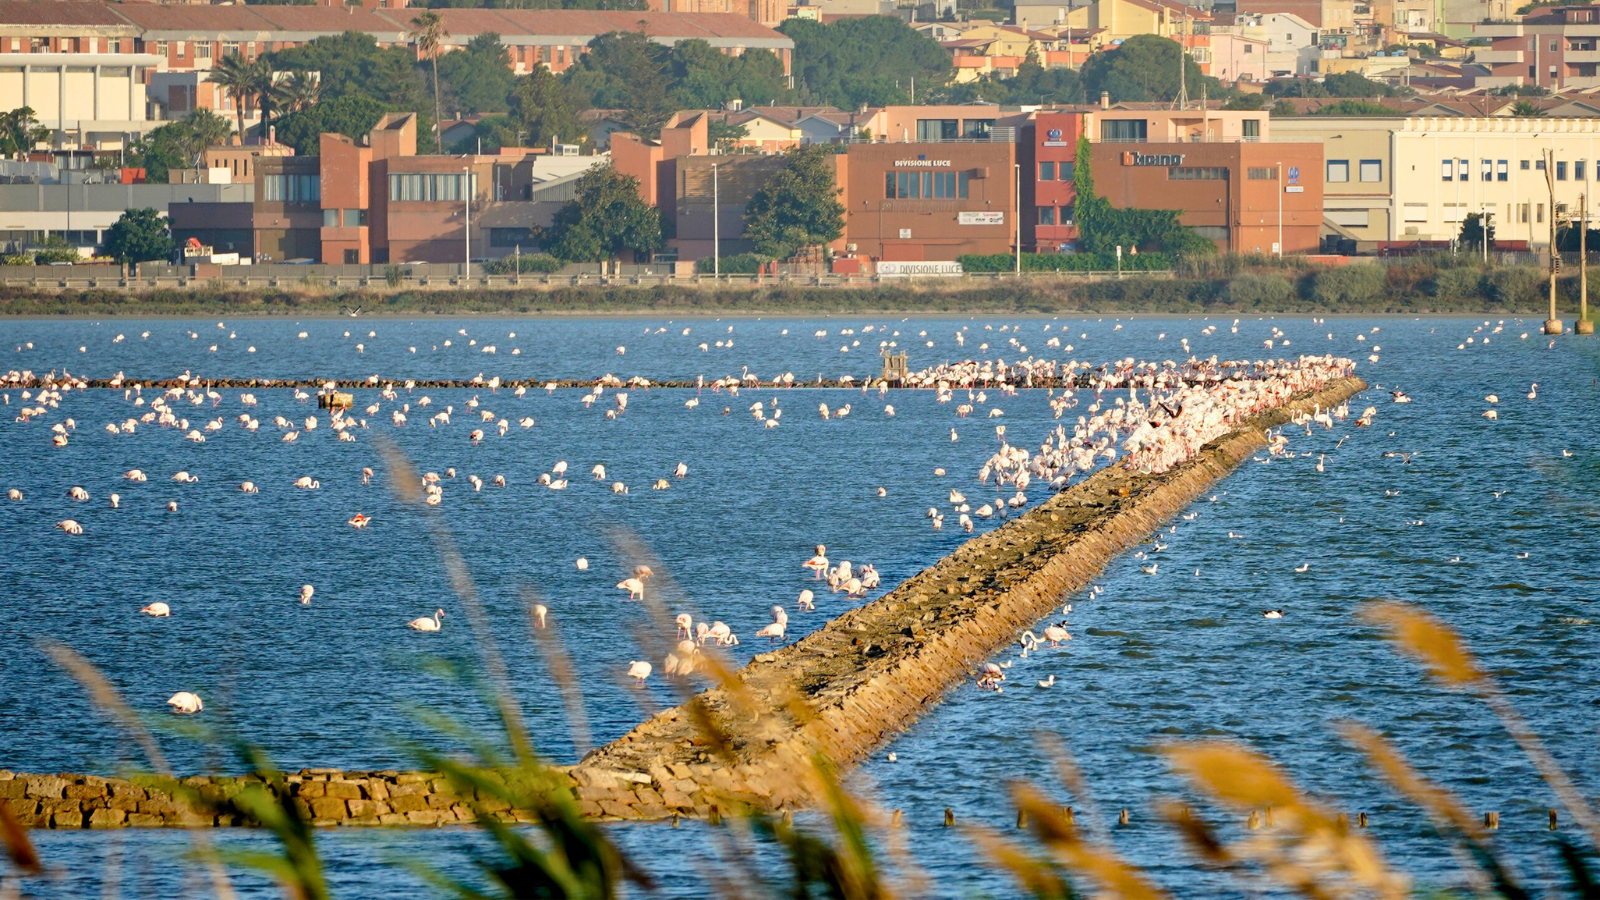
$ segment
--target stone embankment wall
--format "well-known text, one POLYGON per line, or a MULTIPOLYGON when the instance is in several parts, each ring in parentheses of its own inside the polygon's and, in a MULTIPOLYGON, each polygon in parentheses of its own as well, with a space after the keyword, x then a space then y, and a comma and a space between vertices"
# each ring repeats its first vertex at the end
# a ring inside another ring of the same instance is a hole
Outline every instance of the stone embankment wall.
MULTIPOLYGON (((842 767, 852 765, 910 724, 988 658, 1096 578, 1111 559, 1143 540, 1265 444, 1265 430, 1286 423, 1294 413, 1336 406, 1367 387, 1352 377, 1261 416, 1205 448, 1197 458, 1161 476, 1141 476, 1119 469, 1105 469, 1003 526, 972 541, 878 600, 842 614, 818 631, 776 652, 758 654, 751 664, 683 706, 663 711, 572 767, 554 773, 591 817, 611 819, 711 817, 740 808, 790 809, 811 805, 820 794, 815 761, 823 757, 842 767)), ((357 773, 311 769, 287 777, 283 788, 316 824, 443 824, 472 820, 474 804, 506 819, 520 818, 500 801, 461 796, 438 774, 386 772, 357 773)), ((192 811, 159 791, 126 781, 89 776, 0 773, 0 798, 25 825, 56 828, 243 824, 231 815, 192 811)), ((225 796, 241 788, 247 779, 190 777, 183 784, 225 796)))

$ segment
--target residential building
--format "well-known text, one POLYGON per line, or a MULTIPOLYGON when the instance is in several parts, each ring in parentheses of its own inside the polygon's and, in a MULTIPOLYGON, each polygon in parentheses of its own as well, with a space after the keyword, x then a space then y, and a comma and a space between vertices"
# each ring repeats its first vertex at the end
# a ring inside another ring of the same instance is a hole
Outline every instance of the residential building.
POLYGON ((1434 30, 1456 39, 1464 40, 1474 36, 1479 25, 1486 22, 1503 22, 1513 19, 1513 11, 1522 4, 1508 0, 1437 0, 1434 30))
POLYGON ((1383 118, 1299 117, 1273 119, 1273 140, 1318 141, 1325 147, 1325 236, 1352 242, 1357 250, 1380 250, 1394 246, 1443 245, 1456 238, 1467 213, 1489 213, 1501 246, 1548 246, 1549 216, 1570 216, 1581 194, 1594 195, 1600 151, 1600 119, 1431 117, 1383 118), (1555 210, 1551 210, 1543 154, 1547 150, 1554 151, 1555 210))
POLYGON ((878 15, 891 16, 896 15, 896 5, 894 0, 801 0, 801 2, 787 5, 786 10, 788 17, 806 19, 826 23, 840 19, 878 15))
POLYGON ((1489 68, 1490 75, 1477 81, 1478 86, 1531 85, 1553 90, 1600 88, 1600 6, 1586 5, 1567 7, 1541 7, 1516 21, 1485 22, 1474 27, 1476 36, 1490 38, 1490 48, 1475 50, 1474 61, 1489 68))
MULTIPOLYGON (((1213 37, 1223 33, 1248 42, 1252 53, 1260 53, 1260 44, 1265 43, 1265 79, 1289 77, 1314 73, 1322 54, 1319 42, 1321 31, 1294 13, 1238 13, 1229 23, 1213 26, 1213 37)), ((1230 45, 1230 54, 1236 49, 1230 45)))
POLYGON ((1355 0, 1238 0, 1236 12, 1240 14, 1270 14, 1279 13, 1292 14, 1319 31, 1332 32, 1352 29, 1355 25, 1355 0))
POLYGON ((1064 23, 1076 31, 1097 33, 1098 46, 1109 46, 1137 35, 1154 34, 1177 41, 1184 45, 1204 74, 1210 74, 1210 32, 1214 17, 1206 9, 1169 0, 1094 0, 1090 4, 1069 10, 1064 23))
POLYGON ((1211 74, 1225 83, 1246 82, 1265 82, 1269 77, 1269 63, 1270 43, 1265 37, 1244 35, 1216 27, 1211 35, 1211 74))

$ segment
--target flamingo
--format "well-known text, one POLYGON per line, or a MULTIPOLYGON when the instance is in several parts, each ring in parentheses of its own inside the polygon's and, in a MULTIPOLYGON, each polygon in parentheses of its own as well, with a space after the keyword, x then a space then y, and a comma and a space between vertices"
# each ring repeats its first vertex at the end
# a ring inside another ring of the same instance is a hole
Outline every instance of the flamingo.
POLYGON ((314 594, 314 587, 309 584, 304 584, 300 590, 300 601, 301 605, 309 605, 314 594))
POLYGON ((576 561, 575 565, 578 571, 585 571, 590 567, 587 559, 583 557, 579 557, 576 561))
POLYGON ((814 610, 814 595, 812 591, 808 589, 803 589, 799 595, 797 604, 800 609, 805 610, 814 610))
POLYGON ((636 686, 642 687, 652 671, 652 666, 649 662, 643 661, 631 661, 627 672, 628 676, 634 678, 636 682, 636 686))
POLYGON ((55 524, 55 527, 70 535, 83 535, 83 530, 82 525, 72 519, 65 519, 55 524))
POLYGON ((166 702, 174 714, 191 715, 203 710, 203 703, 200 697, 192 692, 180 691, 171 696, 166 702))
POLYGON ((139 612, 154 617, 170 617, 170 607, 165 602, 154 602, 142 608, 139 612))
POLYGON ((677 629, 677 635, 681 638, 688 638, 692 636, 693 619, 691 615, 687 613, 680 613, 675 618, 675 622, 677 629))
POLYGON ((240 484, 239 488, 242 492, 252 494, 259 493, 259 488, 251 481, 245 481, 240 484))
POLYGON ((372 521, 372 517, 366 515, 358 512, 355 516, 348 520, 348 524, 357 529, 363 529, 372 521))
POLYGON ((73 501, 86 501, 90 499, 88 492, 82 486, 74 486, 69 490, 68 495, 73 501))
POLYGON ((548 612, 548 608, 542 604, 533 604, 532 611, 535 621, 535 627, 541 630, 545 629, 548 612))
POLYGON ((828 567, 828 560, 826 556, 826 546, 818 543, 815 555, 806 562, 802 564, 802 567, 811 569, 814 573, 814 578, 820 579, 823 573, 828 567))
POLYGON ((442 609, 437 609, 433 617, 420 617, 407 623, 407 627, 415 631, 426 632, 436 632, 441 630, 443 614, 442 609))
POLYGON ((642 600, 644 595, 644 583, 640 578, 630 577, 616 584, 616 588, 628 591, 630 600, 642 600))
POLYGON ((310 476, 302 476, 294 482, 293 486, 297 488, 308 490, 320 489, 320 481, 312 479, 310 476))

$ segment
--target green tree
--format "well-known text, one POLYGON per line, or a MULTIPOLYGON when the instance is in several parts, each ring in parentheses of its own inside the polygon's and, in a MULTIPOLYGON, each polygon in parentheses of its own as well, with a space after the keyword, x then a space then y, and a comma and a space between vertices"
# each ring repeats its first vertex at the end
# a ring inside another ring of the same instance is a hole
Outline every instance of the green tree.
POLYGON ((321 89, 320 78, 310 72, 302 71, 295 71, 289 73, 276 83, 273 93, 273 102, 279 110, 289 113, 301 112, 314 106, 319 100, 321 89))
POLYGON ((742 124, 731 124, 724 119, 716 119, 708 122, 708 140, 725 154, 733 152, 736 144, 748 136, 748 128, 742 124))
POLYGON ((182 120, 165 124, 153 130, 132 144, 127 155, 130 165, 146 169, 146 181, 152 183, 166 183, 171 169, 192 168, 199 165, 203 153, 207 148, 224 144, 234 128, 227 119, 208 110, 201 109, 192 112, 182 120))
POLYGON ((515 78, 511 70, 509 56, 498 34, 487 32, 474 37, 461 51, 444 54, 437 64, 451 108, 457 117, 488 112, 505 112, 509 107, 509 99, 515 78))
POLYGON ((442 18, 438 13, 429 11, 420 14, 412 19, 409 35, 415 43, 419 54, 430 61, 432 69, 434 113, 434 127, 436 136, 441 118, 441 110, 439 90, 440 86, 438 64, 438 57, 442 49, 443 38, 449 37, 442 18))
POLYGON ((337 133, 356 140, 365 137, 389 109, 383 103, 368 97, 347 95, 318 103, 305 110, 289 114, 282 119, 277 130, 277 140, 295 149, 300 156, 314 156, 320 153, 320 135, 324 133, 337 133))
POLYGON ((679 41, 666 55, 671 86, 669 92, 673 107, 680 109, 717 109, 734 100, 741 100, 747 106, 765 105, 786 95, 785 81, 781 63, 776 56, 766 50, 754 50, 738 56, 722 53, 701 39, 679 41))
POLYGON ((1091 169, 1091 146, 1086 136, 1080 136, 1074 163, 1075 219, 1079 232, 1080 250, 1092 253, 1111 253, 1119 246, 1126 250, 1133 248, 1188 254, 1207 254, 1215 252, 1215 245, 1178 221, 1181 211, 1157 209, 1118 209, 1096 194, 1091 169))
POLYGON ((413 112, 419 115, 418 149, 426 152, 435 148, 430 110, 432 106, 426 84, 414 53, 402 47, 379 48, 373 36, 360 32, 346 32, 339 35, 322 37, 300 46, 274 52, 269 58, 274 69, 280 72, 320 72, 319 105, 344 97, 356 97, 377 102, 386 112, 413 112))
POLYGON ((21 156, 32 150, 35 144, 49 140, 50 130, 40 125, 32 108, 24 106, 0 114, 0 155, 8 158, 21 156))
POLYGON ((275 86, 272 64, 264 56, 248 62, 241 55, 234 53, 225 56, 215 64, 207 79, 223 87, 234 99, 238 121, 238 130, 242 137, 245 133, 244 120, 247 107, 254 106, 260 113, 260 134, 265 135, 269 126, 272 100, 275 86))
POLYGON ((583 107, 576 90, 544 66, 538 66, 528 75, 516 79, 510 100, 510 119, 525 140, 523 146, 548 147, 555 142, 579 144, 587 142, 587 132, 579 118, 583 107))
POLYGON ((621 174, 608 164, 591 170, 578 180, 575 198, 557 211, 551 226, 540 234, 540 243, 546 251, 563 260, 596 262, 620 258, 623 253, 644 254, 660 249, 663 243, 660 214, 641 199, 638 180, 621 174))
POLYGON ((1514 103, 1511 113, 1512 117, 1542 117, 1546 116, 1546 112, 1536 104, 1527 100, 1519 100, 1514 103))
POLYGON ((163 215, 153 208, 129 209, 106 232, 105 245, 106 253, 124 263, 134 263, 150 260, 163 260, 169 258, 173 249, 173 242, 163 215))
POLYGON ((633 132, 653 139, 676 110, 669 95, 671 72, 669 64, 670 51, 652 41, 641 31, 609 33, 597 36, 588 46, 588 51, 567 76, 570 85, 582 95, 592 108, 622 109, 622 119, 633 132))
POLYGON ((852 109, 862 105, 876 106, 910 103, 913 81, 919 99, 948 84, 954 74, 949 54, 937 42, 894 17, 872 16, 846 18, 825 24, 808 20, 788 19, 778 29, 795 42, 793 70, 801 102, 852 109))
MULTIPOLYGON (((1459 233, 1459 241, 1463 247, 1481 248, 1484 240, 1484 224, 1483 217, 1479 212, 1467 213, 1459 233)), ((1491 220, 1488 226, 1488 239, 1492 248, 1494 242, 1496 229, 1491 220)))
POLYGON ((753 195, 745 210, 745 235, 753 244, 758 253, 770 259, 787 259, 820 247, 840 237, 843 231, 844 206, 838 199, 839 193, 828 149, 818 146, 802 146, 787 151, 786 165, 753 195))
MULTIPOLYGON (((1170 102, 1177 98, 1180 86, 1179 67, 1181 60, 1185 70, 1184 77, 1190 97, 1198 97, 1204 78, 1198 65, 1184 53, 1176 41, 1153 34, 1142 34, 1128 38, 1117 48, 1092 55, 1082 68, 1081 76, 1088 96, 1095 97, 1105 90, 1113 101, 1170 102)), ((1206 89, 1213 94, 1225 93, 1219 83, 1212 83, 1206 89)))
POLYGON ((1313 114, 1321 116, 1403 116, 1403 112, 1395 108, 1366 100, 1350 98, 1338 100, 1316 109, 1313 114))
POLYGON ((64 236, 51 234, 46 236, 44 243, 41 248, 34 253, 34 265, 48 265, 56 263, 75 263, 81 258, 77 247, 67 241, 64 236))

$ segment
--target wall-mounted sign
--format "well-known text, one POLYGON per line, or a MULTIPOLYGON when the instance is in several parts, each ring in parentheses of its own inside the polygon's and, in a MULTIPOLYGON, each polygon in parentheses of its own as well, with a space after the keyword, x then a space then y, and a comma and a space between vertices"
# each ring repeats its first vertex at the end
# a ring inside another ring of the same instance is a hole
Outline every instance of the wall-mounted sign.
POLYGON ((877 266, 877 274, 881 276, 959 276, 965 273, 960 262, 952 261, 918 261, 910 262, 888 261, 878 261, 877 266))
POLYGON ((1290 166, 1287 171, 1287 181, 1289 185, 1295 185, 1299 184, 1300 170, 1299 166, 1290 166))
POLYGON ((921 168, 947 168, 952 166, 951 160, 940 160, 913 159, 909 160, 895 160, 895 167, 921 168))
POLYGON ((1042 145, 1049 147, 1058 147, 1067 146, 1067 142, 1063 140, 1062 130, 1058 128, 1052 128, 1047 130, 1046 135, 1046 139, 1042 145))
POLYGON ((963 211, 958 213, 958 225, 1003 225, 1005 221, 1004 211, 963 211))
POLYGON ((908 240, 912 238, 912 230, 908 228, 901 228, 899 231, 899 238, 903 240, 908 240))
POLYGON ((1146 154, 1133 151, 1125 151, 1122 155, 1122 165, 1129 166, 1171 167, 1183 165, 1185 154, 1146 154))
POLYGON ((1304 185, 1286 185, 1284 189, 1284 193, 1304 193, 1304 185))

